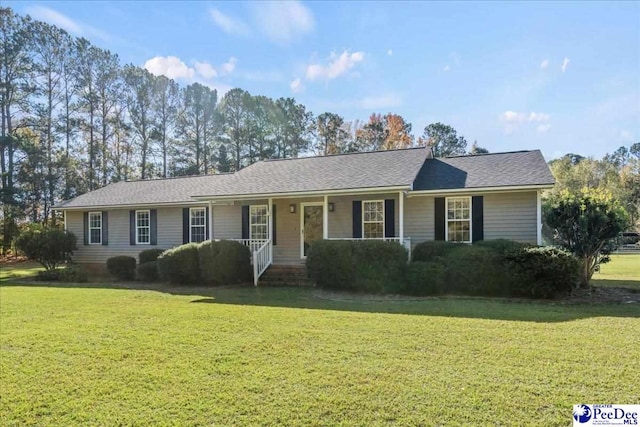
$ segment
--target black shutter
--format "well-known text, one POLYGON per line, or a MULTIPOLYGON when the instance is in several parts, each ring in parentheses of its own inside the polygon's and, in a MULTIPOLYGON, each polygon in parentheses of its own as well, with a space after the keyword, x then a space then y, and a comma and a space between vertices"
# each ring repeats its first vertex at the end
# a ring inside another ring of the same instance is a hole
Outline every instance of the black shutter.
POLYGON ((472 242, 480 241, 484 239, 483 216, 483 196, 472 196, 472 242))
POLYGON ((129 211, 130 223, 130 245, 136 245, 136 217, 135 210, 131 210, 129 211))
POLYGON ((209 229, 210 223, 210 215, 213 213, 209 211, 209 207, 206 207, 205 210, 206 213, 205 218, 206 223, 205 226, 205 240, 209 240, 211 234, 212 236, 212 230, 209 229))
POLYGON ((385 237, 395 237, 395 199, 386 199, 384 202, 384 217, 385 237))
POLYGON ((242 206, 242 239, 249 239, 250 237, 249 224, 249 205, 244 205, 246 206, 242 206))
POLYGON ((89 243, 89 213, 84 211, 83 216, 83 225, 84 241, 84 245, 88 245, 89 243))
POLYGON ((272 206, 272 244, 275 246, 277 243, 277 236, 276 232, 277 228, 276 225, 277 223, 276 206, 274 203, 272 206))
POLYGON ((107 246, 108 244, 108 211, 102 211, 102 245, 107 246))
POLYGON ((183 244, 189 243, 190 239, 190 212, 189 208, 183 208, 183 244))
POLYGON ((157 209, 151 209, 150 212, 150 245, 157 245, 157 209))
POLYGON ((445 240, 445 223, 446 219, 445 204, 445 198, 434 198, 434 240, 445 240))
POLYGON ((352 220, 352 238, 362 238, 362 201, 353 201, 352 206, 352 211, 353 215, 352 220))

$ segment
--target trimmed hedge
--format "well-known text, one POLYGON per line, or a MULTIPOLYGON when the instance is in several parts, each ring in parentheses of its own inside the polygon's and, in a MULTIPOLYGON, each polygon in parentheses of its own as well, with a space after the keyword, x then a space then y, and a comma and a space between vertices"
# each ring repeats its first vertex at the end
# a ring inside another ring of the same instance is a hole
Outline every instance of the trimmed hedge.
POLYGON ((403 288, 404 278, 404 272, 407 261, 407 253, 404 247, 394 242, 390 242, 371 240, 356 241, 326 240, 320 240, 312 243, 306 262, 308 275, 320 288, 360 291, 375 293, 394 291, 403 288))
POLYGON ((494 252, 496 254, 502 256, 506 256, 510 254, 530 247, 534 247, 534 245, 526 243, 518 242, 512 240, 504 239, 496 239, 492 240, 486 240, 480 241, 473 243, 473 246, 487 248, 494 252))
POLYGON ((136 259, 132 257, 128 256, 118 256, 107 259, 106 263, 107 269, 110 274, 116 278, 120 280, 135 280, 136 264, 136 259))
POLYGON ((460 247, 460 243, 455 243, 444 241, 426 241, 416 245, 412 250, 412 261, 416 261, 431 262, 435 260, 439 257, 445 257, 452 251, 460 247))
POLYGON ((446 266, 439 262, 434 262, 414 261, 407 266, 406 279, 406 286, 400 292, 411 295, 422 296, 437 295, 443 293, 446 283, 446 266))
POLYGON ((200 271, 202 279, 206 284, 215 285, 221 285, 242 283, 246 283, 250 281, 253 273, 251 265, 251 254, 248 247, 238 242, 226 240, 219 241, 208 241, 201 244, 198 248, 200 271))
POLYGON ((158 262, 154 260, 155 261, 150 261, 140 264, 137 269, 137 276, 139 280, 146 282, 152 282, 157 281, 159 277, 158 270, 158 262))
POLYGON ((141 265, 149 262, 156 261, 159 256, 164 252, 164 249, 159 249, 153 248, 155 249, 147 249, 140 252, 138 256, 140 266, 141 265))
POLYGON ((65 269, 59 270, 59 281, 73 283, 86 283, 88 280, 88 274, 86 270, 82 265, 68 265, 65 269))
POLYGON ((201 278, 200 273, 198 250, 199 244, 193 243, 188 243, 165 251, 157 258, 159 276, 161 280, 174 284, 194 284, 199 282, 201 278))
POLYGON ((504 258, 498 252, 487 247, 458 244, 456 248, 448 253, 444 260, 447 271, 447 285, 443 292, 463 295, 484 296, 508 296, 510 280, 505 267, 504 258))

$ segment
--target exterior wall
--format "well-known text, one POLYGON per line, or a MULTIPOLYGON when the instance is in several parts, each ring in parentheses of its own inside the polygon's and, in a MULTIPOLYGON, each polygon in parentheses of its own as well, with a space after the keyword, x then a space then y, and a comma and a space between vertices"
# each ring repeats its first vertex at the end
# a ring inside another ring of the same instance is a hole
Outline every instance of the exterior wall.
POLYGON ((329 202, 333 202, 335 206, 334 212, 329 212, 329 238, 351 238, 353 235, 353 216, 352 211, 353 207, 352 202, 356 200, 366 201, 369 200, 378 200, 395 199, 394 208, 395 220, 394 227, 396 236, 399 235, 399 206, 397 193, 390 193, 386 194, 346 196, 329 197, 329 202))
POLYGON ((537 240, 537 194, 534 190, 530 192, 498 193, 488 194, 484 195, 484 239, 488 240, 501 238, 531 243, 535 244, 537 240))
POLYGON ((410 238, 412 246, 418 243, 430 240, 434 240, 434 197, 428 196, 422 197, 405 198, 405 236, 410 238))

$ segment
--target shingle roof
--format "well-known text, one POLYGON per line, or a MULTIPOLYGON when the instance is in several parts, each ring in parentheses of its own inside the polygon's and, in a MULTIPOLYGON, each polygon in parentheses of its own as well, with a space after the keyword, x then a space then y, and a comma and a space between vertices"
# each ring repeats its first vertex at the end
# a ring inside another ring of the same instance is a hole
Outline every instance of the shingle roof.
POLYGON ((463 156, 428 159, 421 169, 414 183, 414 191, 429 190, 471 188, 535 185, 552 185, 555 181, 540 150, 524 151, 463 156))
POLYGON ((303 158, 261 161, 233 174, 227 174, 120 182, 112 184, 61 203, 55 208, 75 208, 192 203, 197 196, 223 197, 228 196, 258 196, 266 194, 345 190, 367 188, 403 187, 409 188, 413 184, 413 190, 429 190, 467 188, 553 184, 554 180, 540 151, 529 151, 455 157, 435 159, 428 158, 429 150, 424 148, 409 149, 303 158))

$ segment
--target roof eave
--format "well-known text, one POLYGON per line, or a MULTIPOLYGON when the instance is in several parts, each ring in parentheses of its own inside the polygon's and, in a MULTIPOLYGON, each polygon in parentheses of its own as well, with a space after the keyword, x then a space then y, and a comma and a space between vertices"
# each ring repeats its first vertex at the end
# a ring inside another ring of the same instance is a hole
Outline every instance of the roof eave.
POLYGON ((553 188, 556 183, 546 183, 544 184, 518 185, 514 186, 509 185, 505 186, 480 187, 462 188, 437 189, 425 190, 414 190, 409 193, 408 197, 426 195, 440 194, 463 193, 494 192, 507 192, 526 191, 541 190, 553 188))

